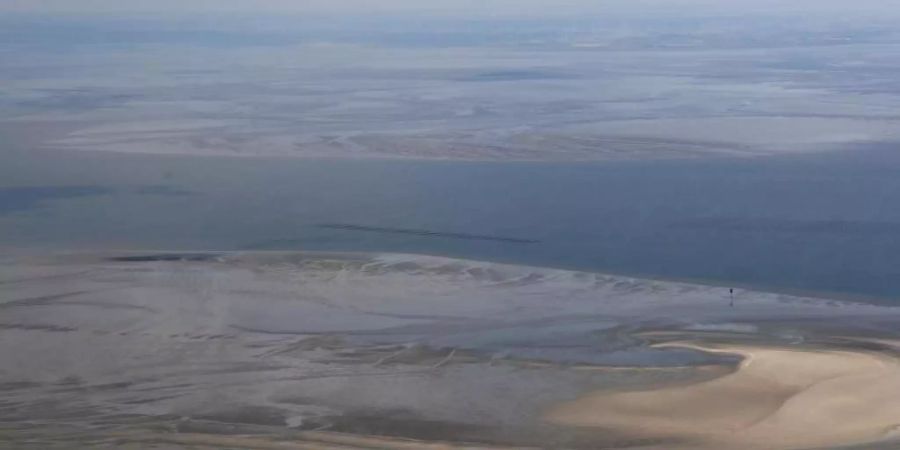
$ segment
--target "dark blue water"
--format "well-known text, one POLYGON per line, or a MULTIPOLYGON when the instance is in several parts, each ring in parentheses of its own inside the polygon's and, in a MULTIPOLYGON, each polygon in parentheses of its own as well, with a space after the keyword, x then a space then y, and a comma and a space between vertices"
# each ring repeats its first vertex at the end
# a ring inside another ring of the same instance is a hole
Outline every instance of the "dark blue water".
POLYGON ((293 249, 416 252, 539 265, 800 290, 900 299, 900 152, 887 145, 837 153, 749 160, 670 161, 561 164, 258 160, 7 151, 0 156, 0 245, 7 247, 53 248, 220 249, 293 249), (466 237, 498 237, 502 239, 471 239, 466 237))

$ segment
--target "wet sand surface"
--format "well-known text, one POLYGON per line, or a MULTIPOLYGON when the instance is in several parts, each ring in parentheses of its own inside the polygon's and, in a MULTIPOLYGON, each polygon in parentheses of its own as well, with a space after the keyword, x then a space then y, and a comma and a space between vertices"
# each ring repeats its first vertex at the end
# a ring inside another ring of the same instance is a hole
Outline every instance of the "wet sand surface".
POLYGON ((289 449, 416 448, 823 448, 880 442, 887 447, 900 420, 900 365, 896 358, 900 308, 736 289, 736 307, 729 307, 728 288, 412 255, 260 252, 256 253, 138 253, 11 255, 0 260, 0 446, 6 448, 285 448, 289 449))

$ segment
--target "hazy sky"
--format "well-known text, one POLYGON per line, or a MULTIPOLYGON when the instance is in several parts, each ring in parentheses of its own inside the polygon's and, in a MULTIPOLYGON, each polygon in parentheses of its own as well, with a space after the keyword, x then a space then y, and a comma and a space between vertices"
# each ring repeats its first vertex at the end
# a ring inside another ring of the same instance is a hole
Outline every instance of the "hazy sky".
POLYGON ((461 15, 528 15, 617 12, 650 13, 673 13, 693 11, 703 11, 715 13, 767 12, 818 13, 822 12, 900 14, 900 4, 895 0, 632 0, 151 0, 0 0, 0 11, 37 12, 204 12, 227 11, 329 13, 431 13, 461 15))

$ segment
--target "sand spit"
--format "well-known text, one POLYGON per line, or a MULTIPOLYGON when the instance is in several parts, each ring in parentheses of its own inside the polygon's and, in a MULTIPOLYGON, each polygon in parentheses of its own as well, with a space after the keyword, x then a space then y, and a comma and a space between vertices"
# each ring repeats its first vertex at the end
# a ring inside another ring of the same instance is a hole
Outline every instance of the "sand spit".
POLYGON ((555 408, 548 413, 547 419, 553 423, 591 427, 606 427, 638 434, 662 436, 690 443, 684 448, 795 449, 864 443, 888 438, 900 425, 900 360, 889 354, 847 350, 736 345, 720 345, 698 342, 674 342, 656 346, 692 348, 709 352, 737 354, 744 358, 736 372, 716 379, 689 385, 633 392, 598 392, 555 408))

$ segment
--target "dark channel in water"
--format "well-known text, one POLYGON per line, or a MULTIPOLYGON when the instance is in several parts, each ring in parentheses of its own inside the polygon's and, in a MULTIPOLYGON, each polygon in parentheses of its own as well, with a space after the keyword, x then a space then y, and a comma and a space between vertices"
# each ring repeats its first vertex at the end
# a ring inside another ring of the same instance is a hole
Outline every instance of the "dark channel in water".
POLYGON ((221 251, 238 249, 413 252, 535 265, 800 290, 900 299, 900 157, 893 146, 881 145, 835 153, 757 159, 582 163, 501 163, 377 161, 309 161, 285 159, 244 159, 54 152, 0 152, 0 246, 50 249, 105 248, 175 251, 221 251), (39 207, 40 214, 1 214, 39 207))
POLYGON ((133 262, 137 263, 150 262, 205 262, 214 261, 222 255, 207 253, 159 253, 161 254, 139 255, 120 256, 108 258, 110 261, 121 262, 133 262))
POLYGON ((448 232, 420 229, 414 229, 370 226, 350 224, 339 224, 329 223, 327 224, 318 224, 318 228, 337 230, 381 233, 443 238, 469 240, 476 240, 493 241, 520 244, 532 244, 540 242, 538 240, 499 236, 448 232))

